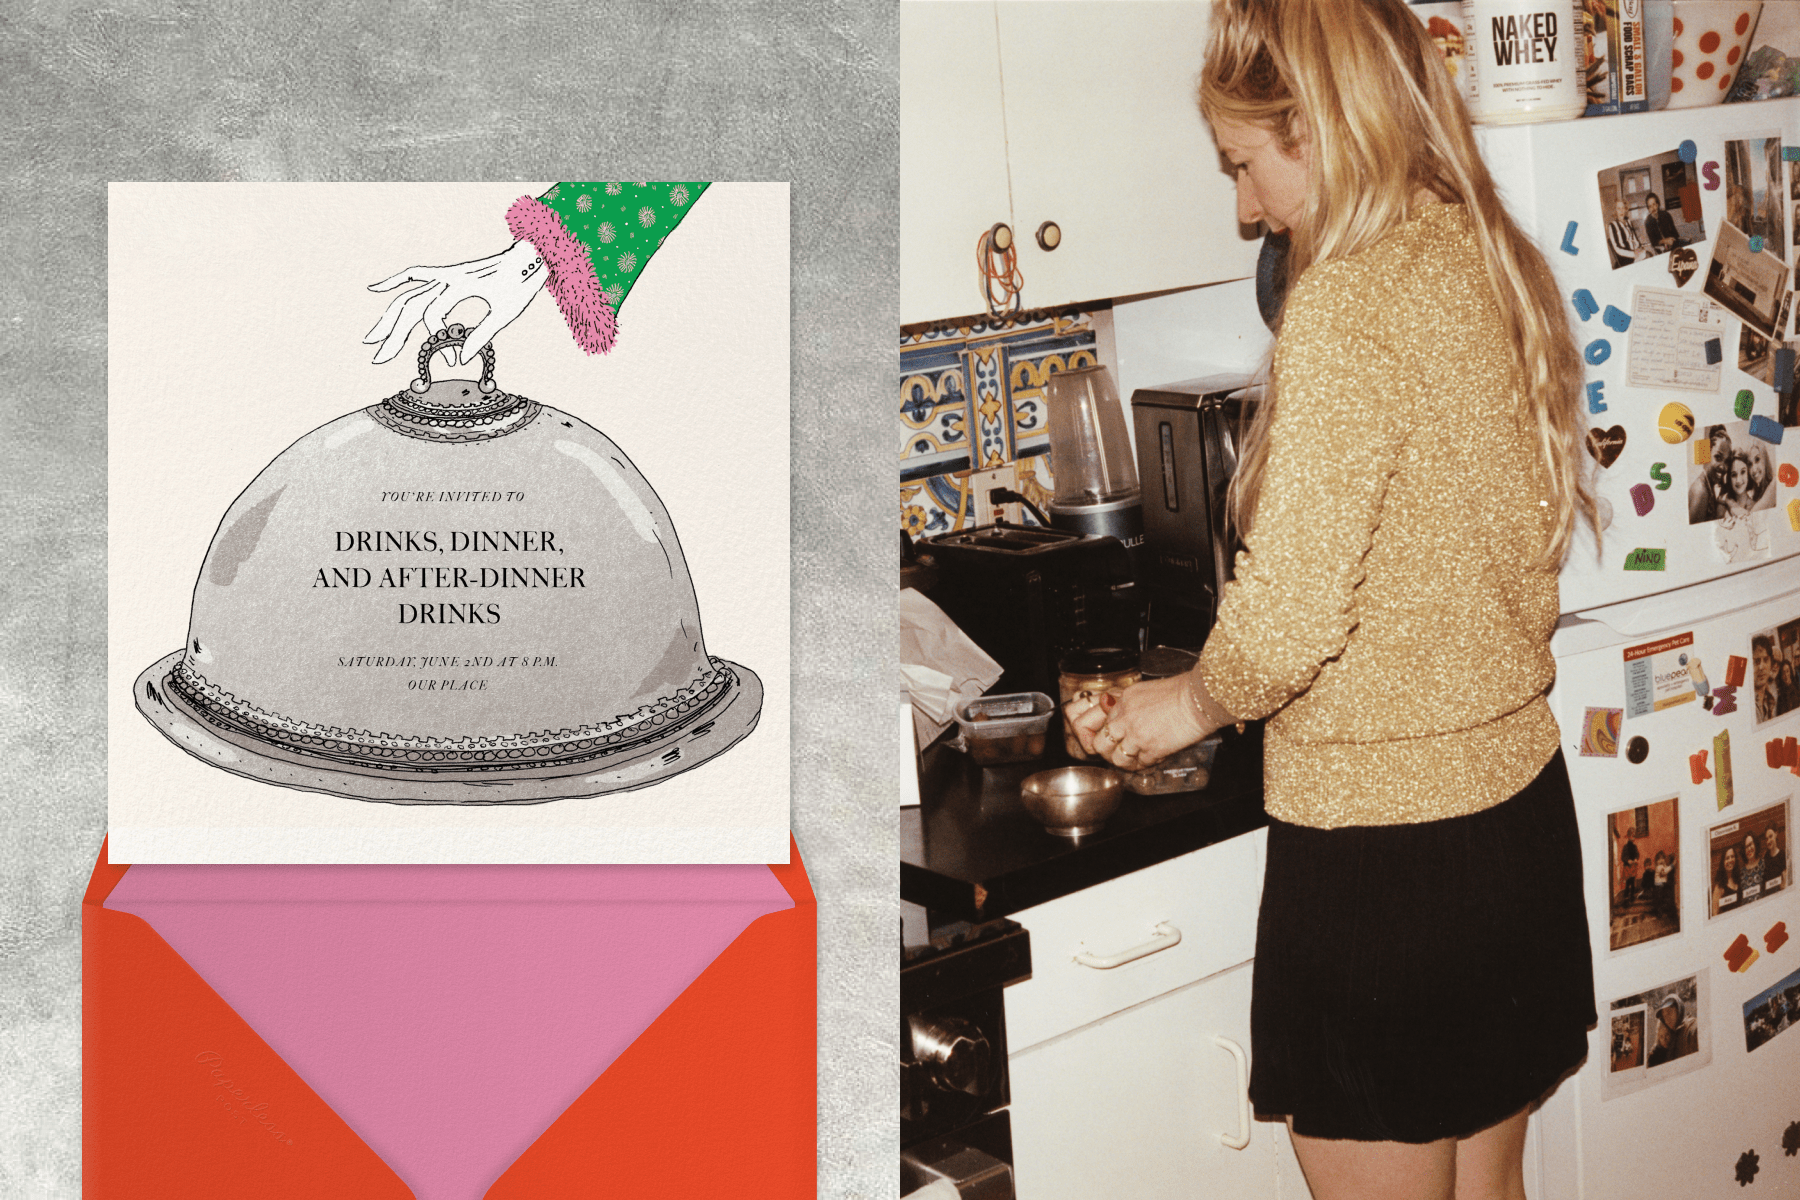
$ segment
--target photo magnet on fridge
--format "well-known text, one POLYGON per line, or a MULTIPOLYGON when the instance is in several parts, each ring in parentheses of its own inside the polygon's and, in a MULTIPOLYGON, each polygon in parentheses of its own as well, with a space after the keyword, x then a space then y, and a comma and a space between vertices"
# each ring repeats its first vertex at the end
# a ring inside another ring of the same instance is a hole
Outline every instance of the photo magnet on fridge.
POLYGON ((1707 910, 1709 919, 1729 915, 1788 889, 1792 883, 1789 849, 1788 799, 1709 828, 1707 837, 1709 881, 1707 910))
POLYGON ((1606 815, 1608 839, 1609 950, 1614 952, 1677 934, 1681 928, 1681 876, 1678 796, 1671 797, 1606 815))
POLYGON ((1755 1052, 1774 1038, 1800 1023, 1800 970, 1796 970, 1745 1002, 1742 1007, 1742 1014, 1747 1052, 1755 1052))
POLYGON ((1607 1101, 1706 1066, 1711 1060, 1711 1011, 1708 967, 1694 974, 1612 1001, 1609 1007, 1610 1047, 1608 1069, 1602 1079, 1602 1100, 1607 1101))
POLYGON ((1609 259, 1614 269, 1666 255, 1675 250, 1704 242, 1707 235, 1701 212, 1699 181, 1693 165, 1682 161, 1678 151, 1673 149, 1651 157, 1635 160, 1599 171, 1597 181, 1600 209, 1605 218, 1609 259))
POLYGON ((788 187, 687 181, 515 184, 112 184, 109 195, 109 821, 113 856, 126 862, 784 862, 788 844, 788 187))
POLYGON ((1714 523, 1712 543, 1724 562, 1767 560, 1772 554, 1771 516, 1776 500, 1776 467, 1768 445, 1750 437, 1748 422, 1732 421, 1710 424, 1697 431, 1689 461, 1687 502, 1689 524, 1714 523))
POLYGON ((1800 618, 1753 632, 1750 640, 1749 651, 1756 726, 1760 727, 1800 707, 1800 618))

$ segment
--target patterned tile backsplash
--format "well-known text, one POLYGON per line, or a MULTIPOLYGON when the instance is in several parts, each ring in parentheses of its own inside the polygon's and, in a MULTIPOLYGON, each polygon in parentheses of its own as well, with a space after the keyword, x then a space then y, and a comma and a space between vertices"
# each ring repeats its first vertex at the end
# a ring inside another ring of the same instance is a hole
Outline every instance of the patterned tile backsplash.
POLYGON ((1102 363, 1099 326, 1111 312, 1062 312, 1015 324, 973 319, 902 333, 900 357, 900 500, 902 525, 913 537, 929 537, 974 525, 975 502, 967 482, 972 471, 999 468, 1002 483, 1045 508, 1054 493, 1044 389, 1047 378, 1055 372, 1102 363))

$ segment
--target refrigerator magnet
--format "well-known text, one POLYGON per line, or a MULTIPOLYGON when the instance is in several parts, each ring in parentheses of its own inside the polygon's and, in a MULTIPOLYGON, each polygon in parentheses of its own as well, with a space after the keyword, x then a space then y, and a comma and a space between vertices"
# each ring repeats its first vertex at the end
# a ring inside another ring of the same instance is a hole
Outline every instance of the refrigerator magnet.
POLYGON ((1788 834, 1788 799, 1708 829, 1707 841, 1710 878, 1707 900, 1708 919, 1728 915, 1786 890, 1791 881, 1787 854, 1788 834))
POLYGON ((1623 449, 1626 441, 1626 431, 1621 425, 1615 425, 1607 429, 1590 428, 1586 437, 1586 446, 1588 451, 1603 468, 1609 467, 1617 460, 1623 449))
POLYGON ((1681 928, 1678 797, 1671 795, 1660 800, 1607 814, 1608 845, 1609 953, 1676 935, 1681 928))
POLYGON ((1779 950, 1786 942, 1789 937, 1786 927, 1785 921, 1777 921, 1763 936, 1765 947, 1768 952, 1772 954, 1779 950))
POLYGON ((1744 656, 1732 655, 1728 657, 1726 676, 1726 683, 1732 687, 1742 686, 1745 681, 1747 662, 1744 656))
POLYGON ((1737 711, 1736 698, 1737 687, 1723 683, 1713 689, 1711 710, 1714 716, 1723 716, 1737 711))
MULTIPOLYGON (((1800 970, 1796 970, 1745 1002, 1742 1007, 1747 1052, 1754 1052, 1780 1034, 1800 1023, 1800 970)), ((1789 1127, 1783 1139, 1784 1148, 1791 1145, 1800 1146, 1800 1121, 1789 1127)), ((1790 1149, 1786 1152, 1791 1155, 1796 1152, 1790 1149)))
POLYGON ((1584 711, 1580 752, 1581 756, 1617 758, 1619 749, 1619 736, 1624 716, 1623 709, 1588 707, 1584 711))
POLYGON ((1727 948, 1722 955, 1732 973, 1742 973, 1761 956, 1752 946, 1747 935, 1740 933, 1737 937, 1727 948))
POLYGON ((1692 782, 1697 786, 1714 777, 1706 764, 1709 751, 1704 748, 1689 755, 1690 775, 1692 782))
POLYGON ((1714 738, 1713 757, 1715 772, 1715 789, 1718 809, 1722 810, 1734 803, 1734 792, 1732 776, 1729 729, 1720 731, 1714 738))
POLYGON ((1680 402, 1671 402, 1664 405, 1658 416, 1659 434, 1666 443, 1679 444, 1692 436, 1695 426, 1695 419, 1691 408, 1680 402))
POLYGON ((1691 279, 1698 269, 1698 260, 1696 252, 1690 247, 1678 247, 1670 252, 1668 268, 1678 287, 1684 286, 1691 279))

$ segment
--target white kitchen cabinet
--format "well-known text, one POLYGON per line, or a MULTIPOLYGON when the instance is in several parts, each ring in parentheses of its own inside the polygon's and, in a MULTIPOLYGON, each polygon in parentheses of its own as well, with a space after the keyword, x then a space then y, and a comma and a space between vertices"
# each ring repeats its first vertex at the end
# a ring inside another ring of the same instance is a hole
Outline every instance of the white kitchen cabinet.
POLYGON ((1015 228, 1024 307, 1048 307, 1248 277, 1261 244, 1236 224, 1235 193, 1194 101, 1204 44, 1207 4, 1187 0, 935 2, 909 0, 901 5, 901 318, 903 324, 983 311, 975 239, 997 220, 1015 228), (1060 226, 1062 243, 1051 253, 1039 248, 1033 235, 1045 220, 1060 226))
POLYGON ((1248 1121, 1244 1090, 1247 1080, 1236 1056, 1214 1038, 1226 1038, 1247 1053, 1251 965, 1246 963, 1211 978, 1187 986, 1011 1056, 1015 1172, 1019 1200, 1077 1200, 1128 1195, 1141 1200, 1183 1200, 1200 1197, 1273 1197, 1277 1192, 1273 1126, 1248 1121), (1247 1136, 1248 1144, 1232 1149, 1222 1138, 1247 1136))
POLYGON ((995 14, 992 3, 910 2, 900 4, 902 118, 900 123, 902 324, 985 311, 974 252, 978 235, 996 222, 1011 220, 995 14))
POLYGON ((1247 1121, 1247 1067, 1219 1037, 1248 1053, 1251 968, 1266 830, 1258 830, 1015 914, 1032 935, 1033 976, 1006 992, 1015 1169, 1020 1200, 1055 1200, 1127 1194, 1144 1198, 1306 1196, 1282 1127, 1247 1121), (1235 1149, 1222 1140, 1249 1132, 1248 1144, 1235 1149), (1142 952, 1117 966, 1094 965, 1142 952))

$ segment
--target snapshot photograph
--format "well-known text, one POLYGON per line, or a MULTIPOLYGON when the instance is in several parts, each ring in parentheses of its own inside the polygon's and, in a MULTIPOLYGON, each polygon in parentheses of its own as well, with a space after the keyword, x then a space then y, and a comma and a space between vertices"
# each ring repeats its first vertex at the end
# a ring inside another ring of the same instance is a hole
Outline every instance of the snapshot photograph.
POLYGON ((1705 1032, 1710 1019, 1709 972, 1705 970, 1611 1001, 1608 1012, 1611 1041, 1607 1071, 1602 1080, 1602 1100, 1608 1100, 1707 1065, 1712 1060, 1710 1039, 1705 1032), (1633 1024, 1641 1022, 1642 1031, 1637 1049, 1632 1047, 1633 1024))
POLYGON ((1752 635, 1749 650, 1756 724, 1760 725, 1800 708, 1800 618, 1758 631, 1752 635))
POLYGON ((1713 827, 1708 830, 1709 867, 1711 871, 1708 898, 1709 918, 1735 912, 1785 890, 1791 884, 1791 869, 1788 857, 1788 800, 1713 827))
POLYGON ((1763 249, 1778 259, 1786 259, 1784 232, 1785 205, 1781 187, 1782 142, 1778 135, 1725 142, 1726 221, 1740 228, 1749 236, 1763 238, 1763 249))
POLYGON ((1740 318, 1753 324, 1767 337, 1776 337, 1780 307, 1788 282, 1788 271, 1784 259, 1772 252, 1766 239, 1761 250, 1753 250, 1749 235, 1738 225, 1728 220, 1722 227, 1715 241, 1703 288, 1704 292, 1740 318))
POLYGON ((1688 511, 1690 524, 1717 523, 1713 540, 1718 551, 1729 563, 1769 558, 1772 552, 1771 524, 1768 512, 1776 503, 1775 465, 1768 443, 1750 436, 1748 422, 1734 421, 1709 425, 1696 429, 1688 462, 1688 511))
POLYGON ((1614 951, 1670 936, 1680 931, 1679 844, 1678 797, 1674 796, 1649 804, 1608 814, 1609 850, 1608 863, 1610 918, 1609 946, 1614 951))
POLYGON ((1744 1003, 1742 1010, 1747 1051, 1754 1052, 1780 1034, 1800 1023, 1800 968, 1791 973, 1744 1003))
POLYGON ((1650 158, 1636 160, 1600 171, 1597 183, 1602 212, 1606 215, 1607 244, 1612 267, 1616 269, 1669 253, 1673 249, 1706 240, 1706 229, 1701 215, 1699 182, 1693 164, 1684 163, 1674 148, 1650 158))

